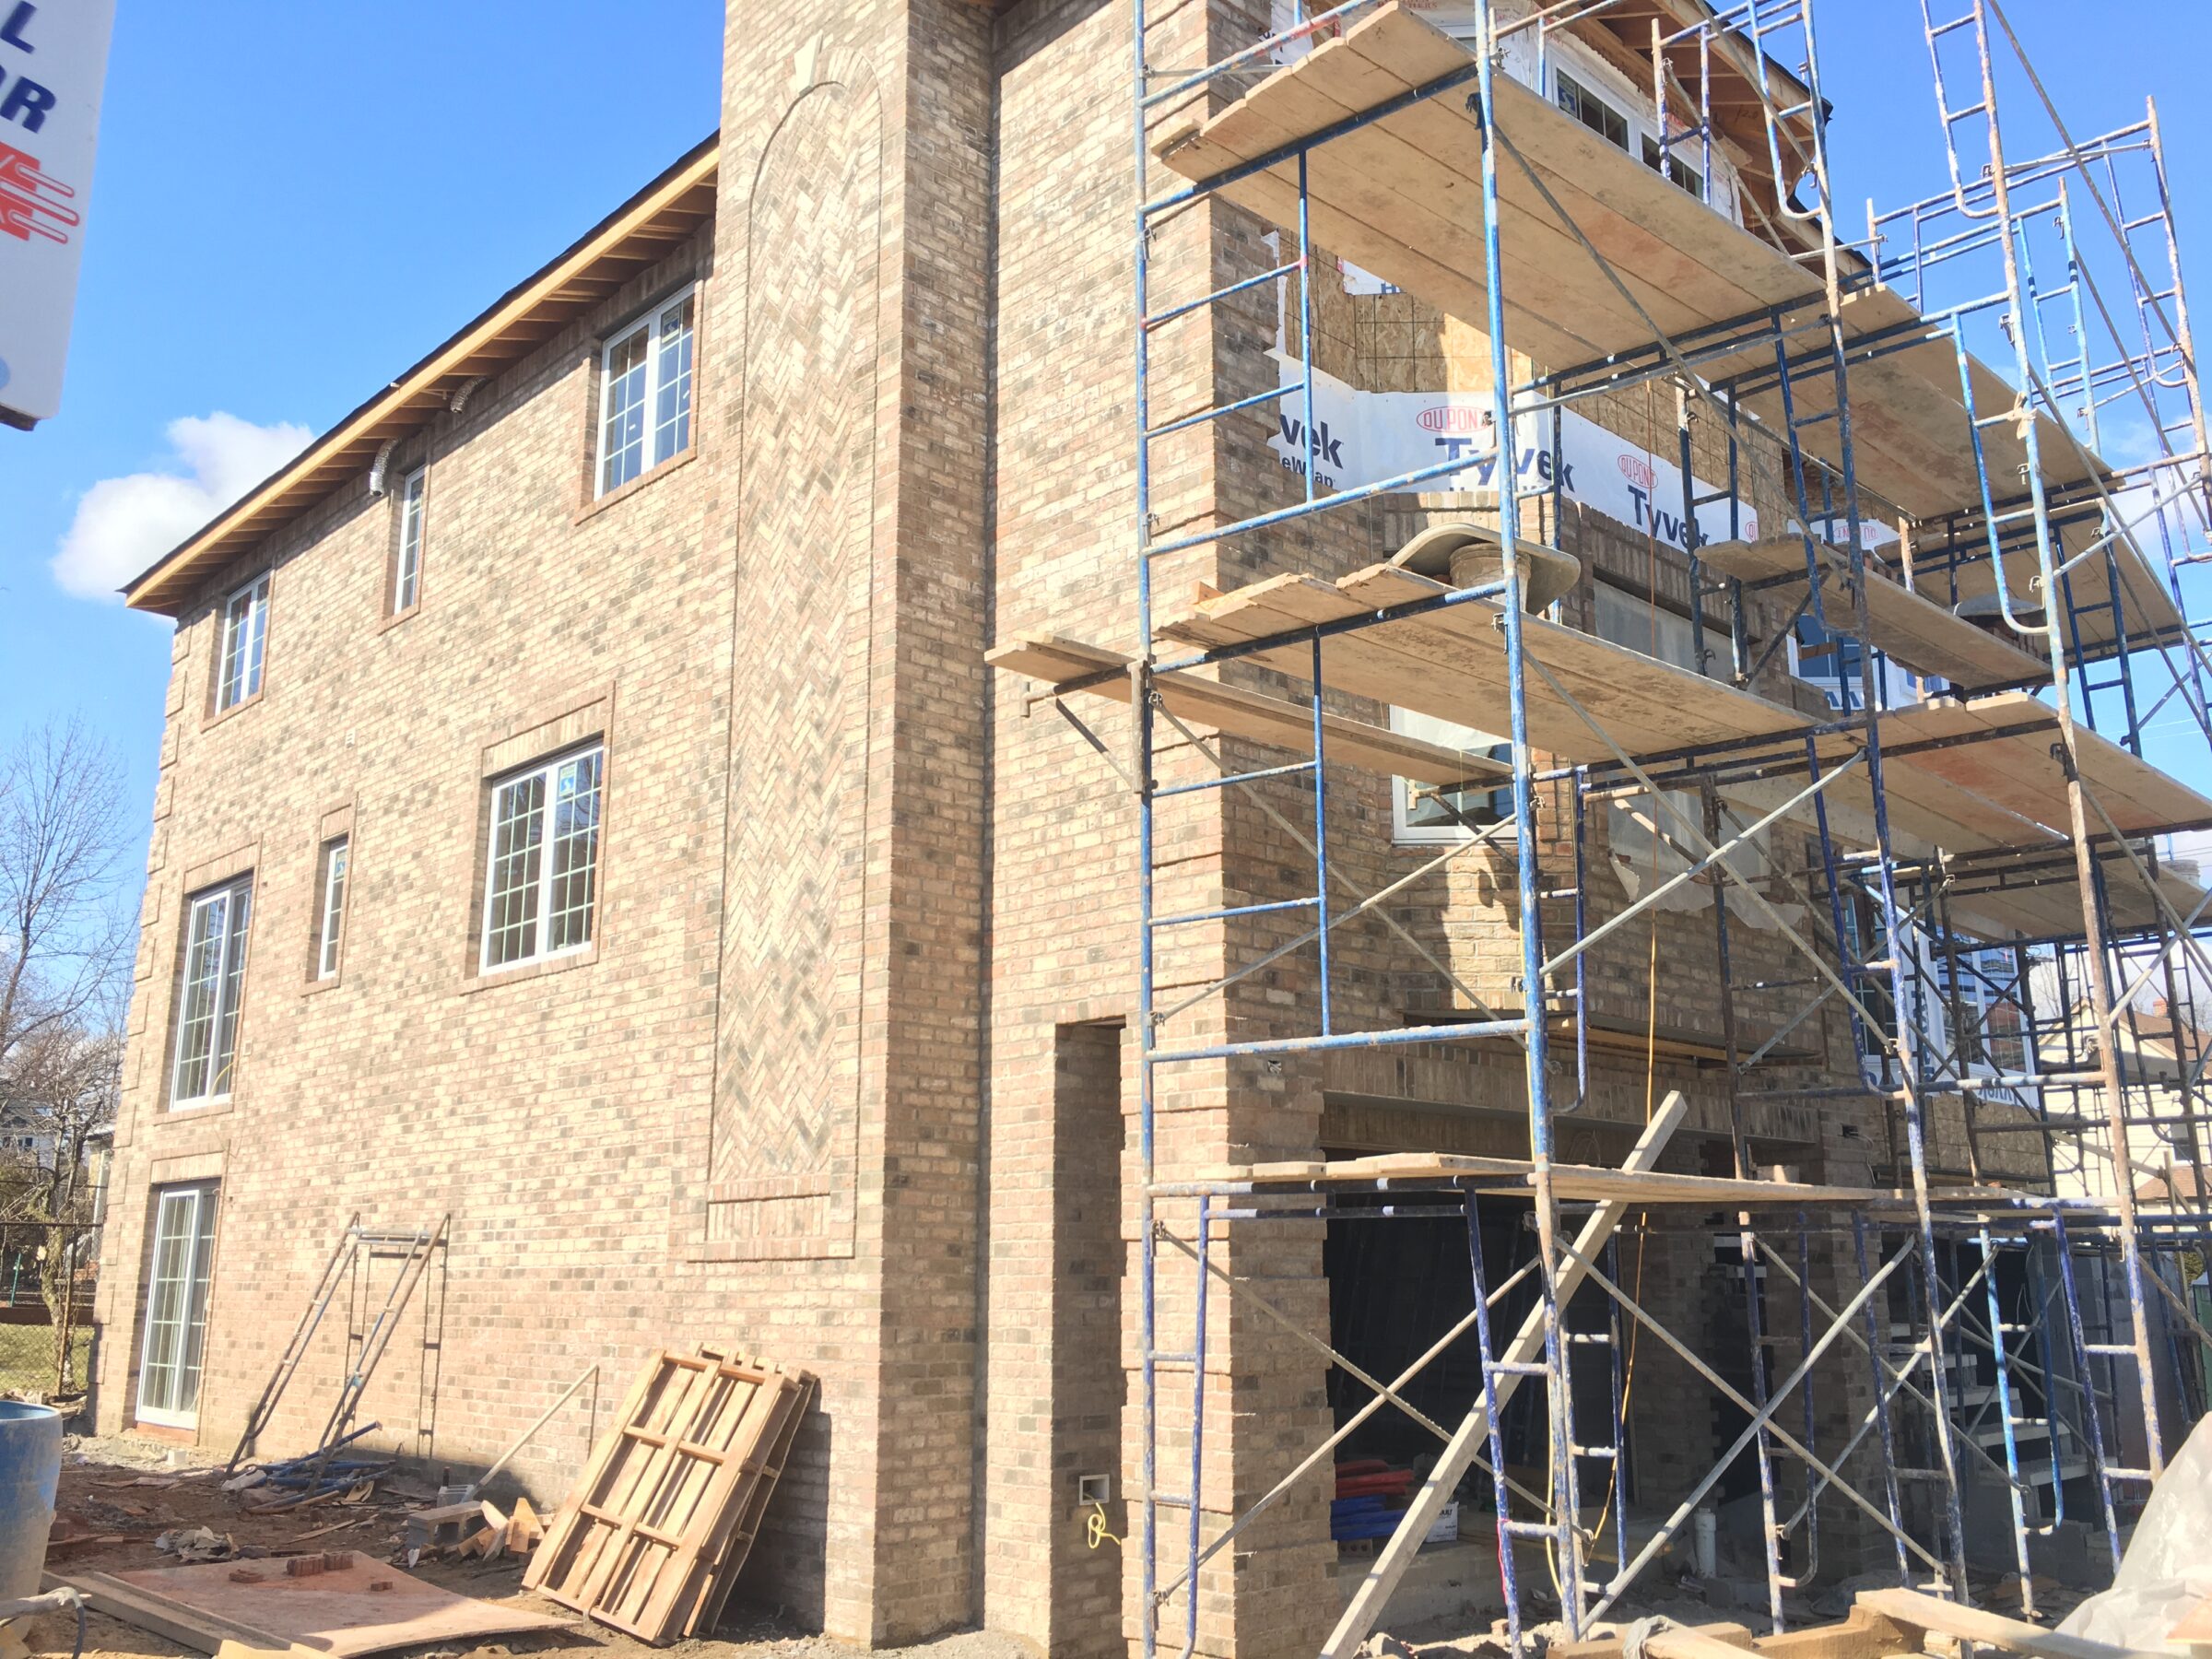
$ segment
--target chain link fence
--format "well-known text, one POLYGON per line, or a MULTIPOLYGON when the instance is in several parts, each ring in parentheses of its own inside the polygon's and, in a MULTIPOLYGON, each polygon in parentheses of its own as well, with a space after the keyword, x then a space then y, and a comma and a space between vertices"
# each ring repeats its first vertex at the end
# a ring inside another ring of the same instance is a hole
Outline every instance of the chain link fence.
POLYGON ((80 1395, 89 1388, 94 1330, 92 1315, 98 1258, 96 1229, 89 1224, 0 1221, 0 1394, 35 1400, 80 1395))

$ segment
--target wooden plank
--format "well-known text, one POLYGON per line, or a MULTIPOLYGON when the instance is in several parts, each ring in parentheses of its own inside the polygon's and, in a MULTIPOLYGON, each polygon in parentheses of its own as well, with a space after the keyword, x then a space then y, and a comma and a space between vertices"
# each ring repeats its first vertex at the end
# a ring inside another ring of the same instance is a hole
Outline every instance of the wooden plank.
POLYGON ((228 1642, 256 1652, 288 1652, 289 1641, 269 1631, 250 1628, 229 1618, 219 1618, 125 1583, 110 1574, 77 1570, 67 1574, 43 1573, 41 1591, 67 1587, 76 1590, 93 1609, 202 1653, 216 1653, 228 1642))
MULTIPOLYGON (((1896 765, 1936 776, 2063 835, 2069 828, 2064 774, 2050 750, 2056 740, 2055 716, 2050 707, 2026 692, 2011 692, 1960 702, 1947 700, 1921 704, 1893 712, 1884 720, 1885 745, 1897 746, 2025 726, 2030 730, 1900 758, 1896 765)), ((2212 800, 2077 723, 2076 757, 2083 781, 2123 832, 2146 833, 2212 819, 2212 800)))
POLYGON ((95 1608, 206 1653, 318 1654, 343 1659, 399 1648, 569 1627, 569 1620, 526 1608, 503 1606, 450 1592, 357 1553, 347 1565, 301 1579, 273 1575, 253 1584, 231 1582, 237 1562, 72 1575, 53 1581, 76 1584, 95 1608), (371 1590, 371 1583, 389 1583, 385 1590, 371 1590))
POLYGON ((2172 1659, 2170 1649, 2132 1650, 2072 1636, 1909 1589, 1896 1588, 1859 1592, 1854 1603, 1909 1630, 1936 1632, 1964 1641, 1998 1647, 2036 1659, 2172 1659))
MULTIPOLYGON (((1584 633, 1529 616, 1524 630, 1527 648, 1617 743, 1632 754, 1747 736, 1789 735, 1809 727, 1809 718, 1745 691, 1584 633)), ((1331 637, 1323 642, 1324 673, 1330 687, 1495 733, 1508 724, 1507 666, 1500 607, 1477 600, 1331 637)), ((1277 577, 1230 592, 1161 627, 1162 636, 1201 645, 1245 642, 1450 592, 1443 582, 1381 564, 1330 582, 1301 575, 1277 577)), ((1612 747, 1538 677, 1529 677, 1527 699, 1530 739, 1535 747, 1571 761, 1612 759, 1612 747)), ((1311 674, 1311 644, 1302 641, 1255 653, 1253 659, 1304 678, 1311 674)))
MULTIPOLYGON (((1350 1659, 1365 1641, 1440 1514, 1487 1440, 1489 1416, 1479 1400, 1453 1432, 1390 1538, 1383 1544, 1321 1652, 1324 1659, 1350 1659)), ((1562 1305, 1586 1277, 1586 1262, 1596 1255, 1627 1215, 1628 1206, 1606 1203, 1585 1220, 1574 1238, 1575 1257, 1562 1265, 1556 1292, 1562 1305)), ((1654 1166, 1687 1113, 1687 1101, 1679 1092, 1669 1092, 1623 1162, 1626 1169, 1646 1171, 1654 1166)), ((1543 1353, 1545 1330, 1542 1305, 1532 1308, 1500 1359, 1507 1363, 1526 1364, 1543 1353)), ((1492 1391, 1496 1408, 1501 1413, 1522 1380, 1517 1372, 1499 1374, 1492 1391)))
MULTIPOLYGON (((1866 584, 1871 643, 1915 672, 1940 676, 1970 689, 2050 678, 2048 661, 1990 633, 1924 597, 1888 579, 1869 560, 1866 584)), ((1794 604, 1807 586, 1802 537, 1775 535, 1754 543, 1736 541, 1710 544, 1699 555, 1706 566, 1743 581, 1785 579, 1771 589, 1794 604)), ((1823 611, 1830 630, 1857 637, 1856 618, 1848 584, 1848 552, 1821 542, 1816 546, 1831 574, 1823 585, 1823 611)))
MULTIPOLYGON (((1312 723, 1310 708, 1182 669, 1155 675, 1152 683, 1166 708, 1186 722, 1310 756, 1312 723)), ((1478 778, 1510 778, 1511 769, 1481 754, 1451 748, 1342 715, 1324 713, 1324 740, 1328 759, 1430 783, 1453 783, 1478 778)), ((1056 686, 1105 671, 1115 677, 1083 691, 1125 706, 1129 700, 1128 657, 1056 635, 1026 636, 985 653, 986 664, 1056 686)))

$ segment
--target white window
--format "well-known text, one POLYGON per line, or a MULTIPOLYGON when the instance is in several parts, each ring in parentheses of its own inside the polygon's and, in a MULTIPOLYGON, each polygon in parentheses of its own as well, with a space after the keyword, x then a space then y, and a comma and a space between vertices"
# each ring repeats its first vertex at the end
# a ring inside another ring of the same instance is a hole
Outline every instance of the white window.
POLYGON ((1555 71, 1555 100, 1559 108, 1624 152, 1630 148, 1629 125, 1624 114, 1563 71, 1555 71))
POLYGON ((230 1093, 252 899, 251 877, 207 890, 192 900, 180 995, 171 1096, 172 1105, 222 1100, 230 1093))
POLYGON ((418 600, 427 500, 427 468, 417 468, 405 479, 400 491, 399 544, 392 590, 392 613, 397 615, 412 608, 418 600))
POLYGON ((604 748, 596 745, 500 780, 493 784, 480 966, 486 971, 581 950, 591 945, 594 935, 604 748))
MULTIPOLYGON (((1439 844, 1465 841, 1480 828, 1510 820, 1512 811, 1512 787, 1434 791, 1407 778, 1393 778, 1393 840, 1406 844, 1439 844)), ((1511 741, 1413 710, 1392 706, 1389 712, 1390 730, 1465 752, 1471 757, 1511 763, 1511 741)), ((1479 773, 1487 769, 1470 767, 1470 773, 1479 773)))
POLYGON ((226 605, 222 623, 216 702, 217 712, 234 707, 258 693, 262 687, 271 578, 266 573, 231 595, 226 605))
POLYGON ((690 444, 694 326, 696 289, 684 292, 607 341, 603 352, 597 493, 605 494, 686 450, 690 444))
POLYGON ((155 1188, 154 1241, 147 1283, 147 1311, 141 1354, 135 1416, 141 1421, 177 1428, 194 1428, 202 1369, 215 1229, 217 1188, 211 1184, 155 1188))
POLYGON ((316 979, 331 979, 337 974, 340 965, 349 862, 349 837, 340 836, 324 843, 322 863, 321 894, 316 947, 316 979))

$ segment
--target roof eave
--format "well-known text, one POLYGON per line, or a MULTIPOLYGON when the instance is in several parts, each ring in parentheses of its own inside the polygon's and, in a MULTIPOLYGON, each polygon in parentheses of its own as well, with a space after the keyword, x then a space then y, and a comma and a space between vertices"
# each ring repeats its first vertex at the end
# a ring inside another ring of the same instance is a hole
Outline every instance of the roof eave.
POLYGON ((459 387, 518 360, 574 315, 661 259, 712 215, 720 135, 711 135, 569 248, 500 299, 374 396, 349 413, 297 456, 121 589, 130 608, 175 617, 185 608, 208 575, 324 499, 347 477, 365 471, 382 442, 419 429, 459 387))

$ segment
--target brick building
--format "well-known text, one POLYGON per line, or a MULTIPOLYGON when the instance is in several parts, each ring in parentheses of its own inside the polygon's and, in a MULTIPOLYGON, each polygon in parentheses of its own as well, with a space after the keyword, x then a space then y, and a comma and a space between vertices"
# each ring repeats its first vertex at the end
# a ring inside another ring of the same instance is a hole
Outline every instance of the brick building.
MULTIPOLYGON (((1088 1538, 1080 1477, 1108 1477, 1108 1531, 1127 1529, 1134 967, 1127 796, 1098 754, 984 653, 1054 627, 1131 651, 1128 8, 1115 0, 923 1, 789 12, 731 0, 721 132, 133 584, 130 603, 177 620, 101 1293, 100 1423, 229 1449, 348 1217, 393 1229, 450 1219, 441 1264, 363 1407, 385 1443, 454 1468, 481 1464, 587 1364, 618 1381, 653 1345, 729 1340, 818 1372, 823 1388, 747 1572, 754 1588, 838 1634, 883 1642, 977 1621, 1074 1654, 1122 1647, 1134 1568, 1088 1538)), ((1525 1151, 1520 1053, 1500 1043, 1193 1067, 1164 1103, 1163 1170, 1349 1150, 1525 1151)), ((1592 1074, 1563 1151, 1617 1162, 1661 1090, 1682 1088, 1693 1114, 1669 1168, 1729 1167, 1709 894, 1591 957, 1592 1074)), ((1516 998, 1511 858, 1480 851, 1344 932, 1345 1017, 1378 1027, 1454 1014, 1464 1002, 1407 936, 1486 997, 1516 998)), ((1488 345, 1466 323, 1334 269, 1312 293, 1317 351, 1349 394, 1484 391, 1488 345)), ((1328 1429, 1324 1367, 1246 1309, 1222 1309, 1214 1489, 1249 1499, 1328 1429)), ((1309 1643, 1335 1614, 1325 1500, 1310 1492, 1273 1510, 1207 1585, 1205 1650, 1274 1653, 1309 1643)), ((1658 530, 1563 496, 1547 526, 1585 566, 1560 615, 1656 656, 1695 655, 1685 558, 1658 530)), ((1424 1233, 1382 1255, 1310 1232, 1241 1270, 1349 1350, 1385 1366, 1406 1337, 1362 1318, 1383 1288, 1450 1277, 1449 1241, 1424 1233)), ((1191 550, 1154 573, 1165 592, 1374 563, 1427 524, 1494 512, 1493 497, 1389 495, 1325 524, 1191 550)), ((1211 791, 1179 818, 1162 906, 1196 910, 1277 897, 1300 853, 1256 797, 1211 791)), ((1294 494, 1272 408, 1194 428, 1155 477, 1163 519, 1242 516, 1294 494)), ((1285 282, 1160 339, 1153 374, 1189 409, 1265 390, 1297 312, 1285 282)), ((1865 1101, 1746 1106, 1757 1159, 1848 1182, 1887 1162, 1879 1107, 1865 1101)), ((1420 796, 1350 781, 1331 832, 1348 877, 1379 888, 1451 839, 1420 796)), ((1277 261, 1272 226, 1207 202, 1154 239, 1161 290, 1192 296, 1277 261)), ((1293 954, 1194 1016, 1214 1035, 1268 1030, 1313 995, 1310 963, 1293 954)), ((1191 929, 1160 982, 1199 984, 1289 936, 1261 917, 1191 929)), ((1157 13, 1155 61, 1205 61, 1268 27, 1235 6, 1157 13)), ((1676 409, 1642 391, 1590 406, 1591 422, 1649 464, 1675 453, 1676 409)), ((1694 1323, 1713 1266, 1704 1241, 1653 1241, 1651 1297, 1694 1323)), ((303 1372, 268 1439, 312 1437, 337 1386, 336 1334, 303 1372)), ((557 1500, 589 1436, 566 1416, 514 1467, 535 1496, 557 1500)), ((1831 1014, 1785 1051, 1793 1077, 1856 1079, 1849 1025, 1831 1014)), ((1569 113, 1606 139, 1606 94, 1636 54, 1593 41, 1569 113)), ((1626 904, 1651 845, 1613 821, 1594 921, 1626 904)), ((1654 1487, 1711 1460, 1703 1424, 1635 1442, 1654 1487)), ((1673 1424, 1696 1385, 1653 1358, 1638 1407, 1673 1424)), ((1744 981, 1773 976, 1786 947, 1754 932, 1735 959, 1744 981)), ((1821 706, 1782 654, 1760 681, 1770 697, 1821 706)), ((1694 471, 1724 477, 1720 439, 1697 430, 1694 471)), ((1161 776, 1196 776, 1205 755, 1179 744, 1161 776)))

